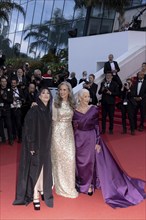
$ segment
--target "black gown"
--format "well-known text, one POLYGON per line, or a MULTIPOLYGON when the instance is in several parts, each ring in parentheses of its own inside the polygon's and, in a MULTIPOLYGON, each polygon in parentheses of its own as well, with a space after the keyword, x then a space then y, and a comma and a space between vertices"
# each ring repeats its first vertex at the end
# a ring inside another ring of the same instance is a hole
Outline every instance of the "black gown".
POLYGON ((53 207, 52 182, 52 174, 51 155, 50 151, 51 145, 51 132, 52 116, 49 107, 50 104, 46 107, 39 98, 37 102, 38 105, 31 108, 28 112, 25 118, 23 133, 22 147, 21 154, 19 169, 17 184, 16 191, 16 198, 12 205, 26 205, 30 203, 33 199, 34 188, 40 174, 42 168, 43 166, 43 185, 44 199, 47 206, 53 207), (34 151, 37 152, 33 155, 31 155, 30 151, 34 151))

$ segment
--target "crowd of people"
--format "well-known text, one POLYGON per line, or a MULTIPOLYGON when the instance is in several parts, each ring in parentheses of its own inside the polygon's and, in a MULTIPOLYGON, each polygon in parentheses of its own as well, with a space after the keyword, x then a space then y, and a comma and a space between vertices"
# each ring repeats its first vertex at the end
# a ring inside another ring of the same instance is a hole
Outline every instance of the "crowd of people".
POLYGON ((118 107, 121 112, 121 123, 123 128, 122 132, 123 134, 127 133, 127 129, 126 120, 128 115, 130 127, 131 135, 135 135, 135 130, 144 131, 144 122, 146 115, 146 62, 142 63, 141 71, 136 75, 135 80, 128 78, 123 84, 120 78, 120 68, 118 64, 114 59, 113 53, 108 55, 108 60, 104 65, 104 71, 105 77, 100 86, 95 83, 95 75, 90 73, 88 77, 87 71, 83 71, 81 79, 77 80, 75 71, 70 73, 66 69, 62 74, 52 75, 51 69, 48 69, 44 75, 38 68, 32 72, 29 63, 25 63, 22 68, 18 68, 17 70, 13 70, 12 66, 8 64, 7 68, 4 66, 5 58, 1 53, 0 61, 0 136, 2 143, 6 142, 5 126, 7 129, 8 143, 13 146, 14 139, 21 143, 22 139, 22 128, 25 116, 31 105, 35 101, 40 88, 43 86, 52 87, 57 89, 59 84, 64 81, 68 81, 73 89, 78 83, 83 83, 83 88, 86 88, 90 94, 90 104, 97 105, 101 104, 102 112, 101 111, 102 125, 101 132, 104 134, 106 130, 107 115, 109 118, 109 133, 113 135, 114 125, 114 118, 115 108, 118 107), (140 110, 140 124, 137 123, 137 115, 140 110), (101 99, 97 100, 97 93, 100 95, 101 99))
POLYGON ((86 71, 83 72, 83 78, 79 81, 83 83, 83 88, 78 94, 77 100, 75 100, 72 88, 77 85, 77 82, 74 71, 69 78, 69 73, 67 70, 64 77, 59 77, 55 82, 58 89, 53 99, 49 87, 52 87, 52 76, 50 68, 44 76, 38 68, 31 75, 29 71, 29 64, 25 63, 25 68, 21 68, 11 74, 1 68, 0 85, 0 135, 3 143, 6 143, 5 130, 5 126, 7 129, 9 145, 12 145, 16 137, 18 142, 22 142, 22 146, 16 191, 16 197, 13 203, 15 205, 26 205, 33 201, 35 211, 41 209, 40 198, 45 202, 48 207, 53 207, 53 196, 52 189, 54 185, 57 194, 64 197, 73 198, 77 198, 80 192, 92 196, 95 189, 101 189, 105 202, 114 208, 119 207, 126 207, 137 204, 146 198, 146 194, 144 190, 145 185, 145 181, 130 177, 122 170, 110 152, 103 140, 101 134, 106 132, 106 117, 109 116, 109 133, 113 135, 114 121, 114 114, 116 103, 116 96, 120 99, 118 106, 122 113, 123 134, 127 132, 126 123, 126 113, 128 113, 130 124, 131 134, 133 135, 137 127, 136 118, 139 108, 141 116, 139 131, 144 131, 144 123, 146 99, 146 82, 145 77, 146 63, 143 63, 141 71, 137 74, 137 78, 134 84, 131 79, 127 79, 123 85, 118 74, 120 70, 118 63, 113 60, 113 55, 109 54, 109 61, 105 63, 104 68, 105 77, 98 90, 98 85, 94 82, 95 78, 94 74, 90 74, 88 80, 86 71), (99 100, 97 100, 97 92, 101 95, 102 117, 102 132, 100 131, 99 120, 99 100))

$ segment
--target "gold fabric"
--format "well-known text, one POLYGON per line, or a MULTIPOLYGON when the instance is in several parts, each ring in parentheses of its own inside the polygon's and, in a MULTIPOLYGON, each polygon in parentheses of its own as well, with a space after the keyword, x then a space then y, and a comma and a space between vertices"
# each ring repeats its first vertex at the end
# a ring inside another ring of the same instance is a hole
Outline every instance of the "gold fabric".
POLYGON ((75 146, 73 133, 72 122, 73 111, 70 108, 68 103, 66 102, 62 102, 62 104, 61 108, 57 108, 57 110, 53 105, 53 117, 52 138, 52 145, 51 149, 52 155, 52 162, 53 172, 54 182, 56 193, 62 196, 70 198, 75 198, 79 195, 78 194, 75 188, 75 146))

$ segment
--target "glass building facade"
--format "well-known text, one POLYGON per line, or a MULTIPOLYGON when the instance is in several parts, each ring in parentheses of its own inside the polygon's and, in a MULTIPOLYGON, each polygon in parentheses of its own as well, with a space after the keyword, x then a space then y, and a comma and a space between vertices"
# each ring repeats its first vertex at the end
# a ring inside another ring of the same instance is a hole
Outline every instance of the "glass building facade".
MULTIPOLYGON (((11 14, 9 27, 4 25, 3 28, 3 35, 7 35, 7 36, 11 41, 11 46, 16 45, 14 44, 20 45, 20 51, 29 55, 30 50, 29 49, 31 44, 35 39, 32 37, 28 37, 25 41, 24 38, 29 31, 31 31, 31 25, 40 25, 46 22, 46 26, 51 30, 48 36, 48 41, 53 42, 53 40, 57 35, 56 44, 57 49, 64 47, 67 45, 69 34, 68 36, 68 31, 72 30, 74 27, 78 29, 78 36, 83 36, 83 29, 85 21, 86 13, 86 9, 75 10, 75 4, 74 0, 12 0, 20 4, 24 9, 26 14, 25 18, 21 13, 15 11, 11 14), (27 32, 23 32, 26 28, 27 32)), ((38 54, 40 48, 36 48, 31 54, 38 54)), ((45 54, 45 48, 43 52, 45 54)))
MULTIPOLYGON (((50 47, 54 47, 58 50, 67 47, 69 35, 68 32, 71 30, 77 30, 77 37, 82 36, 99 34, 112 32, 116 11, 107 8, 102 4, 95 8, 85 9, 86 8, 79 9, 75 9, 75 4, 74 0, 13 0, 11 1, 16 2, 21 5, 24 9, 26 13, 25 17, 20 13, 16 11, 13 11, 10 17, 10 22, 9 26, 4 24, 2 30, 2 34, 10 39, 11 45, 12 46, 16 45, 20 47, 20 51, 29 55, 35 58, 38 54, 43 55, 48 51, 48 47, 41 49, 37 47, 30 51, 30 47, 33 42, 37 40, 32 37, 28 37, 24 41, 26 34, 33 30, 31 25, 45 25, 49 29, 49 33, 41 33, 45 35, 45 39, 48 39, 48 43, 50 47), (23 31, 27 29, 26 33, 23 31)), ((139 5, 146 3, 146 0, 131 0, 131 7, 139 5)))

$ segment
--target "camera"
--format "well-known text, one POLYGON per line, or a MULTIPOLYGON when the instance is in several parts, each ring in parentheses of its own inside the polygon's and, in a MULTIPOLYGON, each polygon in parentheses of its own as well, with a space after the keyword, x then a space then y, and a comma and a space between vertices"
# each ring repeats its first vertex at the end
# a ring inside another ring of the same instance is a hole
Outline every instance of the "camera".
POLYGON ((124 84, 125 87, 128 87, 130 85, 128 84, 130 83, 126 82, 124 84))
POLYGON ((103 86, 103 92, 107 93, 106 92, 108 91, 108 83, 106 81, 103 86))
POLYGON ((125 82, 124 84, 124 88, 127 90, 129 90, 130 86, 130 83, 129 82, 125 82))
POLYGON ((25 63, 25 66, 28 67, 29 67, 29 63, 25 63))

